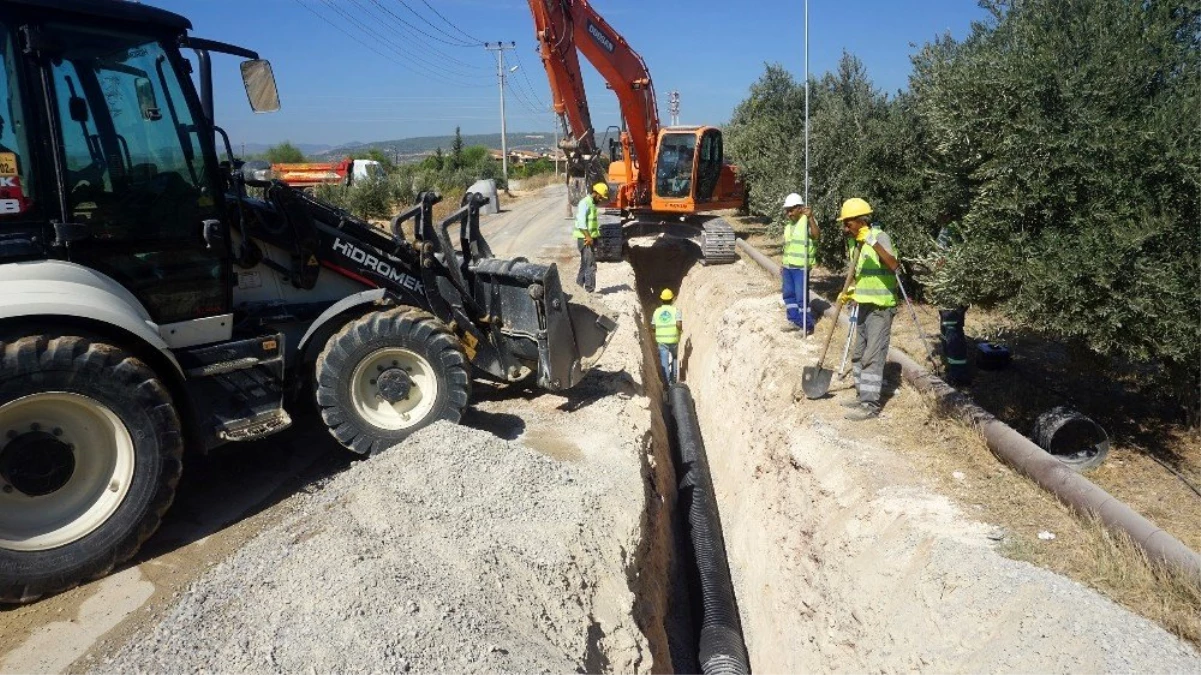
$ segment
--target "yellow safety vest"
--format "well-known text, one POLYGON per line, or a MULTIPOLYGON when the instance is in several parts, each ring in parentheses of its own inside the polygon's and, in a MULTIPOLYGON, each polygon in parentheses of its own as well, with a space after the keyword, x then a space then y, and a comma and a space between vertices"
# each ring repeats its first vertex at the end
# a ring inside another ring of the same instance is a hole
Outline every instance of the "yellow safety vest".
MULTIPOLYGON (((856 269, 855 290, 851 297, 855 302, 883 307, 894 307, 897 303, 896 295, 897 283, 895 273, 883 264, 873 247, 863 244, 856 269)), ((871 228, 874 233, 880 233, 881 229, 872 224, 871 228)))
POLYGON ((656 343, 670 345, 679 343, 679 330, 677 326, 681 319, 680 311, 672 305, 663 305, 654 311, 652 321, 655 332, 656 343))
POLYGON ((579 201, 575 224, 573 226, 573 236, 577 239, 585 239, 584 227, 593 239, 600 237, 598 211, 590 194, 579 201))
POLYGON ((816 251, 808 229, 808 216, 802 215, 795 223, 789 222, 785 223, 782 262, 784 267, 808 269, 816 262, 816 251))

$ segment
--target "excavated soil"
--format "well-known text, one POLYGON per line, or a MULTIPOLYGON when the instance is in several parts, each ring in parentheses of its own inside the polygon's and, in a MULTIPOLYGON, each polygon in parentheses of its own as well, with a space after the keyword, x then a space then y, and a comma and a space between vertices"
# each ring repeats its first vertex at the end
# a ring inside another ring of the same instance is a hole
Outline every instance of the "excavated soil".
MULTIPOLYGON (((912 420, 894 418, 887 404, 880 420, 846 422, 837 403, 851 394, 837 379, 828 399, 794 402, 792 392, 803 366, 815 363, 821 342, 781 330, 783 311, 776 286, 754 265, 742 262, 727 267, 692 267, 680 292, 685 328, 681 357, 683 377, 694 390, 719 502, 752 668, 760 672, 870 671, 1005 672, 1198 671, 1201 657, 1182 641, 1076 583, 1046 570, 1002 557, 994 548, 1005 533, 968 517, 951 501, 933 491, 889 439, 912 420)), ((892 403, 918 395, 907 389, 895 389, 892 403)), ((898 374, 889 372, 892 389, 898 374)))

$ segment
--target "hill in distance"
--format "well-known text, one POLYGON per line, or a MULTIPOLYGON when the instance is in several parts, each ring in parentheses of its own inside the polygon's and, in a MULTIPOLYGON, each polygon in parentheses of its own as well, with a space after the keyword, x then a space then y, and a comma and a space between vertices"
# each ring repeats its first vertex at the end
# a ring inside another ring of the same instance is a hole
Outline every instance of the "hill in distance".
MULTIPOLYGON (((312 158, 329 159, 343 157, 350 153, 359 152, 374 148, 390 156, 406 159, 411 159, 431 154, 441 147, 444 152, 449 152, 454 142, 454 135, 431 136, 348 144, 311 153, 312 158)), ((507 132, 507 145, 510 150, 549 151, 554 147, 555 139, 553 132, 507 132)), ((501 137, 499 133, 488 134, 462 135, 464 146, 482 145, 494 149, 499 149, 501 145, 501 137)), ((302 151, 309 155, 302 147, 302 151)))

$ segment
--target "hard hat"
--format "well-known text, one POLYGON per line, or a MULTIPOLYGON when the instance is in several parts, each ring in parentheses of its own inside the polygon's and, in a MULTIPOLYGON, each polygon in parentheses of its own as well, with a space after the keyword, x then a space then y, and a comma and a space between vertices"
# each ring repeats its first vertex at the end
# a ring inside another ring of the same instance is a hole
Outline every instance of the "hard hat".
POLYGON ((673 292, 669 288, 664 288, 659 296, 662 301, 669 301, 673 300, 674 296, 673 292))
POLYGON ((791 193, 785 198, 783 206, 786 210, 797 206, 804 206, 804 199, 797 193, 791 193))
POLYGON ((843 203, 838 220, 843 221, 850 219, 868 215, 873 212, 872 208, 865 199, 857 198, 850 198, 843 203))
POLYGON ((592 190, 603 198, 607 199, 609 195, 609 188, 607 184, 602 182, 598 182, 593 186, 592 190))

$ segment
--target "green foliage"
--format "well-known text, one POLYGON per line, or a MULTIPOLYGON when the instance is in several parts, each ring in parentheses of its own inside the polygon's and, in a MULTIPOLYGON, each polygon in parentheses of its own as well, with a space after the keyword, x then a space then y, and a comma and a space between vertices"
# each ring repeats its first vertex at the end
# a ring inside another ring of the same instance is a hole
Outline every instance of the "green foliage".
MULTIPOLYGON (((1180 395, 1194 398, 1201 353, 1201 277, 1195 272, 1201 245, 1201 138, 1197 111, 1201 109, 1201 6, 1197 3, 1151 3, 1126 0, 985 0, 992 19, 976 24, 962 43, 944 36, 924 46, 914 58, 909 91, 890 98, 875 90, 857 59, 845 54, 837 70, 810 81, 811 201, 823 230, 819 246, 823 261, 842 259, 841 233, 831 222, 842 199, 859 195, 873 204, 877 221, 894 237, 904 259, 938 262, 926 288, 941 302, 998 307, 1031 330, 1085 346, 1098 355, 1159 364, 1180 395), (943 258, 932 246, 940 213, 958 221, 964 241, 943 258)), ((727 147, 752 188, 751 211, 778 219, 783 195, 803 189, 804 89, 785 70, 772 64, 736 110, 727 131, 727 147)))
POLYGON ((318 199, 342 208, 361 218, 368 219, 372 218, 381 219, 395 215, 397 201, 395 185, 388 177, 373 177, 358 180, 349 186, 332 184, 324 184, 316 186, 314 193, 318 199))
POLYGON ((305 161, 304 154, 294 145, 289 140, 282 143, 269 147, 264 154, 264 158, 273 164, 278 163, 300 163, 305 161))
POLYGON ((456 126, 450 159, 451 168, 456 170, 464 166, 463 155, 463 142, 460 127, 456 126))
POLYGON ((554 162, 546 158, 539 158, 539 159, 520 165, 510 168, 510 173, 513 178, 522 179, 538 175, 546 174, 554 172, 555 168, 554 162))

